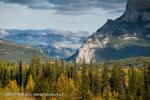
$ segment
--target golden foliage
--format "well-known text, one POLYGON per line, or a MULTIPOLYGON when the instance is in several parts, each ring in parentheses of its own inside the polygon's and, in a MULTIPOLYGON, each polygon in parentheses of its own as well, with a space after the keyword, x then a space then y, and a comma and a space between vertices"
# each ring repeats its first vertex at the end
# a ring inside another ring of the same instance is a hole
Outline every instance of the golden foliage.
POLYGON ((62 95, 61 100, 67 100, 71 99, 72 100, 76 100, 77 96, 77 91, 78 91, 74 84, 74 81, 70 79, 69 80, 66 76, 65 77, 62 73, 58 79, 57 84, 57 89, 58 93, 63 93, 63 97, 62 95))
POLYGON ((27 82, 26 89, 25 89, 27 93, 32 93, 34 89, 35 85, 35 83, 32 77, 32 75, 30 75, 28 81, 27 82))
POLYGON ((19 88, 17 83, 16 80, 10 80, 8 86, 7 86, 9 90, 13 93, 15 93, 19 92, 19 88))
POLYGON ((103 98, 105 100, 118 100, 118 93, 114 91, 112 92, 111 92, 109 87, 105 88, 104 87, 103 98))

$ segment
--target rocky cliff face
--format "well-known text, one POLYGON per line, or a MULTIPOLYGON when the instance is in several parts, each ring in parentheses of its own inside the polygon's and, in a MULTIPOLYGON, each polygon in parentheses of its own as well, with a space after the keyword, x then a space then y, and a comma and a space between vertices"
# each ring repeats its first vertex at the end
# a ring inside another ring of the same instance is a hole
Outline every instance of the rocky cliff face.
POLYGON ((127 7, 126 6, 126 11, 122 17, 121 16, 121 20, 128 22, 134 22, 138 21, 140 17, 144 19, 142 19, 143 21, 146 20, 144 21, 149 20, 150 22, 150 12, 149 14, 150 10, 150 1, 148 0, 128 0, 127 7))
POLYGON ((113 60, 125 58, 129 57, 144 56, 150 56, 150 1, 148 0, 128 0, 128 1, 125 13, 122 16, 115 20, 108 20, 106 24, 105 24, 99 29, 91 36, 86 40, 80 49, 74 56, 75 61, 78 63, 85 61, 86 63, 102 61, 113 60))

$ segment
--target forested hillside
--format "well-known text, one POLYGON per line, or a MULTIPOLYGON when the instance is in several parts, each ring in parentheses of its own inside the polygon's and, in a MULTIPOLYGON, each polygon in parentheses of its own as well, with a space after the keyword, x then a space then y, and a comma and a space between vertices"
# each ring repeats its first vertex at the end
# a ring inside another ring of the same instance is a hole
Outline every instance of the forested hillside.
POLYGON ((0 94, 1 98, 6 100, 10 99, 17 100, 33 100, 31 99, 44 100, 149 100, 150 98, 150 58, 145 58, 131 59, 127 60, 115 61, 109 63, 93 64, 88 64, 82 63, 84 64, 68 63, 58 60, 54 62, 50 61, 45 62, 41 62, 38 57, 33 57, 30 65, 22 62, 21 60, 19 64, 15 63, 12 63, 0 60, 0 94), (129 64, 127 67, 127 62, 129 64))
POLYGON ((28 45, 24 46, 11 41, 0 39, 0 59, 5 60, 12 62, 19 62, 19 60, 22 60, 27 63, 30 63, 32 56, 34 55, 38 56, 41 60, 46 60, 50 58, 50 57, 42 52, 43 51, 37 48, 32 47, 28 45))

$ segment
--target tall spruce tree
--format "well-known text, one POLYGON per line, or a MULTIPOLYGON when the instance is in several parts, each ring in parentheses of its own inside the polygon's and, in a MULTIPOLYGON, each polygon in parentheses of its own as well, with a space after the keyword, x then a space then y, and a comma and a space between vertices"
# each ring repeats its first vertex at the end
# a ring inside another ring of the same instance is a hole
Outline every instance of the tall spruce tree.
POLYGON ((138 76, 135 68, 133 66, 129 69, 129 73, 128 71, 129 76, 127 77, 129 77, 128 84, 128 91, 129 99, 135 99, 136 100, 137 99, 138 85, 138 76))
POLYGON ((80 92, 81 100, 91 100, 92 96, 92 94, 90 90, 90 79, 89 79, 87 67, 85 63, 82 64, 81 75, 81 79, 82 79, 80 88, 80 92))
POLYGON ((22 61, 20 61, 19 64, 18 74, 17 81, 19 87, 23 85, 23 80, 22 67, 22 61))
POLYGON ((145 62, 144 67, 144 98, 145 100, 149 100, 150 98, 150 62, 145 62))
POLYGON ((123 90, 123 85, 121 77, 122 77, 122 73, 121 75, 120 70, 118 67, 118 66, 115 65, 113 69, 112 69, 110 81, 110 86, 112 91, 116 91, 116 92, 121 93, 125 90, 123 90))
POLYGON ((104 88, 109 88, 110 86, 110 82, 109 81, 110 77, 109 74, 109 70, 107 66, 105 65, 104 64, 102 71, 101 77, 102 81, 102 90, 103 92, 104 88))
POLYGON ((38 57, 34 56, 33 55, 30 66, 30 71, 32 75, 33 79, 36 79, 36 70, 40 68, 39 65, 40 67, 40 59, 38 57))
POLYGON ((11 70, 10 73, 10 79, 13 80, 14 79, 13 70, 11 70))
POLYGON ((8 83, 8 73, 6 69, 4 69, 4 71, 2 75, 2 87, 6 87, 6 86, 8 83))
POLYGON ((27 84, 27 82, 29 77, 31 73, 30 68, 29 68, 26 73, 24 81, 24 88, 27 84))

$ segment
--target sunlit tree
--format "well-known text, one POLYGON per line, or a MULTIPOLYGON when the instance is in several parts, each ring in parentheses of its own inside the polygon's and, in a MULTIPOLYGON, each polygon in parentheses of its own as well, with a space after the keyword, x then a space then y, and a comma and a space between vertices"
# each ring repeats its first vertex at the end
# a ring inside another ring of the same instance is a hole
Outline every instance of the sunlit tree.
POLYGON ((34 91, 35 83, 32 77, 32 75, 30 75, 28 79, 27 84, 25 89, 27 93, 32 93, 34 91))

